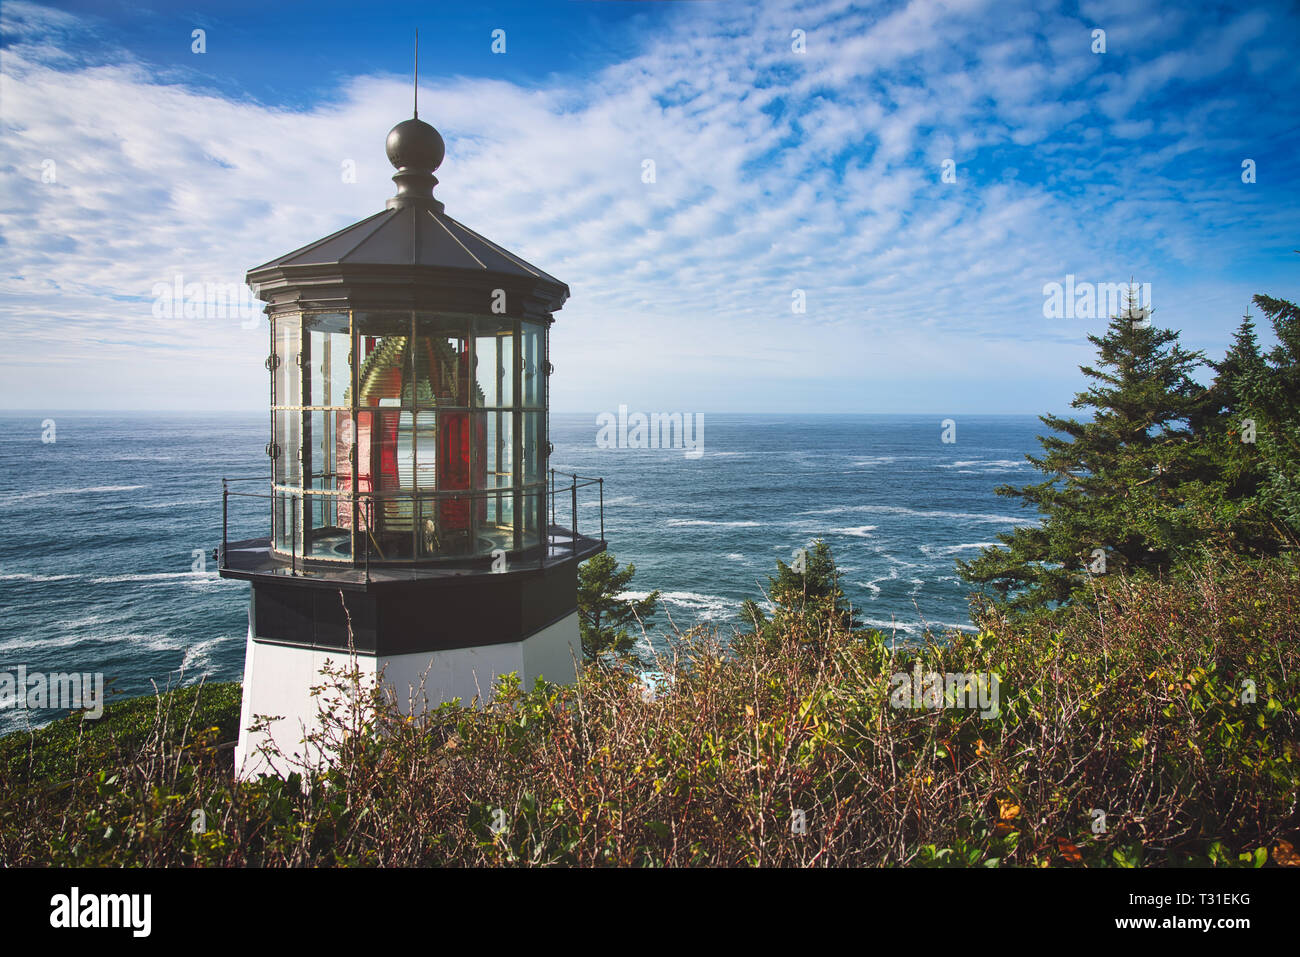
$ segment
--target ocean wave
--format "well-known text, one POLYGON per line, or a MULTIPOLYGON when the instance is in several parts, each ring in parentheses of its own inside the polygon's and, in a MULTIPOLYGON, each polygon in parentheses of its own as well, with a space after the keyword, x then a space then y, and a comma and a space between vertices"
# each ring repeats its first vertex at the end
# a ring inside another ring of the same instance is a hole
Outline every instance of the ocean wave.
MULTIPOLYGON (((190 639, 168 634, 148 634, 132 632, 109 634, 89 634, 74 630, 63 630, 63 626, 56 623, 52 626, 48 625, 40 632, 0 644, 0 653, 8 654, 29 650, 39 651, 42 655, 52 649, 66 649, 85 644, 110 645, 128 645, 133 650, 143 650, 159 652, 176 652, 184 649, 190 639), (61 629, 56 633, 50 634, 53 626, 61 629)), ((63 668, 45 667, 46 671, 69 670, 93 671, 100 666, 96 662, 103 656, 96 654, 94 661, 70 662, 63 668)))
POLYGON ((73 579, 81 576, 67 574, 53 575, 47 575, 27 573, 6 573, 0 575, 0 581, 52 582, 73 579))
POLYGON ((920 546, 920 550, 928 556, 949 555, 966 550, 998 546, 1001 543, 993 542, 975 542, 944 546, 924 544, 920 546))
POLYGON ((899 631, 909 634, 920 632, 922 627, 919 623, 904 621, 869 618, 860 619, 865 627, 876 629, 886 632, 899 631))
MULTIPOLYGON (((93 614, 85 617, 67 620, 56 621, 57 626, 62 630, 83 632, 88 628, 95 629, 106 625, 119 623, 126 620, 130 617, 130 611, 123 611, 113 614, 93 614)), ((92 632, 90 637, 98 637, 92 632)))
POLYGON ((670 519, 666 525, 675 527, 696 526, 741 527, 762 527, 763 523, 752 521, 722 521, 691 519, 670 519))
POLYGON ((870 533, 876 530, 879 526, 871 525, 863 525, 863 526, 829 529, 827 534, 833 534, 851 537, 865 538, 870 537, 870 533))
POLYGON ((944 511, 940 510, 926 511, 900 506, 866 505, 851 505, 803 511, 800 515, 830 515, 865 512, 872 513, 905 515, 922 518, 952 519, 975 522, 987 522, 1013 524, 1036 525, 1038 521, 1018 517, 987 513, 979 513, 944 511))
POLYGON ((938 464, 937 468, 954 469, 969 469, 974 466, 982 466, 986 471, 1011 469, 1025 467, 1031 467, 1029 462, 1021 460, 993 459, 991 460, 960 460, 945 464, 938 464))
POLYGON ((86 495, 122 492, 139 490, 149 487, 144 485, 120 485, 118 486, 100 486, 72 488, 37 490, 0 495, 0 506, 12 505, 20 502, 38 498, 67 495, 86 495))
POLYGON ((190 672, 197 666, 201 667, 201 673, 206 674, 210 671, 213 664, 213 654, 231 641, 228 637, 207 639, 187 645, 180 666, 181 671, 190 672))
MULTIPOLYGON (((662 603, 669 604, 688 610, 707 620, 729 617, 739 608, 739 602, 726 597, 686 591, 662 591, 659 596, 662 603)), ((639 600, 645 598, 650 592, 624 592, 618 597, 629 600, 639 600)))
POLYGON ((865 618, 861 620, 864 626, 877 629, 883 632, 900 631, 910 635, 920 633, 928 628, 932 632, 942 630, 955 630, 973 632, 979 630, 967 623, 925 622, 865 618))
POLYGON ((139 583, 169 581, 181 579, 188 579, 195 582, 204 582, 219 581, 219 575, 218 571, 201 572, 188 571, 184 572, 137 573, 112 576, 99 577, 90 580, 90 584, 139 583))
POLYGON ((889 562, 894 565, 907 568, 913 568, 920 567, 919 563, 906 561, 888 553, 883 546, 876 547, 876 553, 889 562))

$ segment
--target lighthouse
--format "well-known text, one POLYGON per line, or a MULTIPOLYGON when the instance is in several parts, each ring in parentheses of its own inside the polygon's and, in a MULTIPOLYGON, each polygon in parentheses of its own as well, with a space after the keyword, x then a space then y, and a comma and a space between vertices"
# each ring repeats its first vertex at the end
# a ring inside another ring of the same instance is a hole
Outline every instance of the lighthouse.
POLYGON ((401 707, 417 712, 453 699, 484 701, 498 676, 516 672, 526 688, 537 678, 568 684, 582 655, 577 614, 577 565, 605 548, 602 480, 555 474, 549 467, 549 327, 569 294, 567 285, 454 219, 433 194, 445 149, 443 137, 417 114, 392 128, 385 145, 398 189, 383 211, 249 271, 246 280, 266 305, 271 334, 265 364, 270 395, 266 474, 224 480, 220 575, 250 583, 247 642, 236 772, 241 777, 281 772, 318 760, 302 743, 319 722, 319 703, 312 693, 326 667, 355 669, 366 679, 387 684, 401 707), (266 508, 261 537, 233 540, 228 520, 232 499, 250 496, 266 508), (285 758, 267 758, 268 738, 285 758))

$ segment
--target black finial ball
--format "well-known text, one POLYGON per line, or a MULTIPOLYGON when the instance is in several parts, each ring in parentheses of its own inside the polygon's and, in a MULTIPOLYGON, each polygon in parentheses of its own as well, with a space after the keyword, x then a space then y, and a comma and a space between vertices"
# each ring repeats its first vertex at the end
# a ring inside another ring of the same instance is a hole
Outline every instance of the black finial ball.
POLYGON ((433 126, 413 117, 398 124, 387 134, 386 153, 393 166, 397 168, 417 169, 433 171, 439 167, 445 156, 445 143, 438 131, 433 126))

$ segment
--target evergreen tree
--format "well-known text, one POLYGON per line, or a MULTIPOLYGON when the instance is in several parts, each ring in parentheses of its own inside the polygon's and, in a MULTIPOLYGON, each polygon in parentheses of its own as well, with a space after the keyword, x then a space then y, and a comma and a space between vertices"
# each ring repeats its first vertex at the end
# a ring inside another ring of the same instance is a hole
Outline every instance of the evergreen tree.
POLYGON ((839 583, 839 575, 828 544, 819 538, 810 548, 801 550, 802 554, 792 566, 778 559, 776 577, 769 577, 768 596, 775 607, 770 621, 756 602, 747 599, 742 605, 741 616, 745 623, 753 626, 756 634, 771 634, 793 616, 802 616, 805 621, 827 624, 850 631, 858 629, 861 625, 839 583))
POLYGON ((1279 547, 1295 547, 1300 536, 1300 308, 1291 302, 1257 294, 1253 300, 1269 319, 1279 343, 1259 363, 1247 363, 1237 370, 1233 387, 1240 396, 1241 418, 1250 420, 1254 427, 1254 445, 1262 475, 1259 494, 1260 503, 1273 520, 1279 547))
POLYGON ((621 598, 635 574, 635 564, 629 564, 620 571, 615 555, 607 551, 594 556, 578 568, 578 613, 584 657, 588 661, 596 661, 605 653, 625 654, 633 647, 636 637, 628 632, 628 625, 649 620, 655 612, 660 593, 657 589, 641 599, 621 598))
POLYGON ((1266 475, 1253 442, 1242 384, 1244 376, 1252 376, 1264 368, 1252 317, 1247 312, 1239 326, 1232 345, 1222 361, 1209 363, 1217 373, 1192 424, 1198 441, 1192 452, 1201 481, 1190 483, 1184 490, 1187 508, 1205 518, 1207 543, 1221 550, 1250 555, 1274 551, 1278 535, 1258 496, 1266 475))
POLYGON ((1208 393, 1217 405, 1214 411, 1235 415, 1240 414, 1244 407, 1245 399, 1242 393, 1242 379, 1262 371, 1265 366, 1259 345, 1252 316, 1247 311, 1234 336, 1233 344, 1221 362, 1211 364, 1216 374, 1215 380, 1208 393))
POLYGON ((1088 336, 1099 352, 1096 365, 1080 367, 1092 384, 1072 401, 1073 408, 1094 410, 1090 422, 1051 415, 1039 417, 1056 435, 1038 437, 1045 454, 1026 457, 1046 478, 1020 488, 1001 486, 995 491, 1038 509, 1042 523, 998 536, 1003 547, 986 548, 974 560, 957 562, 958 573, 967 581, 991 586, 1000 602, 1012 609, 1042 608, 1066 601, 1091 573, 1120 570, 1167 568, 1179 551, 1198 540, 1204 523, 1197 511, 1180 508, 1186 485, 1205 479, 1206 463, 1193 455, 1193 424, 1204 416, 1205 390, 1192 379, 1192 372, 1203 363, 1202 355, 1182 349, 1176 332, 1155 328, 1137 308, 1136 293, 1131 288, 1124 313, 1112 319, 1104 336, 1088 336))

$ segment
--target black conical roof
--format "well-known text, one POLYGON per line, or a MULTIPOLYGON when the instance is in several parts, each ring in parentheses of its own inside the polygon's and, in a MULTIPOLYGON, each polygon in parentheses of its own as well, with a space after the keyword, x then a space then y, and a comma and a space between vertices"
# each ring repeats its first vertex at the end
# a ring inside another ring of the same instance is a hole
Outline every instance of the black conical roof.
POLYGON ((445 213, 425 206, 410 205, 380 212, 340 231, 250 270, 249 283, 265 271, 297 266, 358 265, 393 265, 463 270, 512 276, 527 280, 539 280, 564 288, 564 283, 482 236, 445 213))

